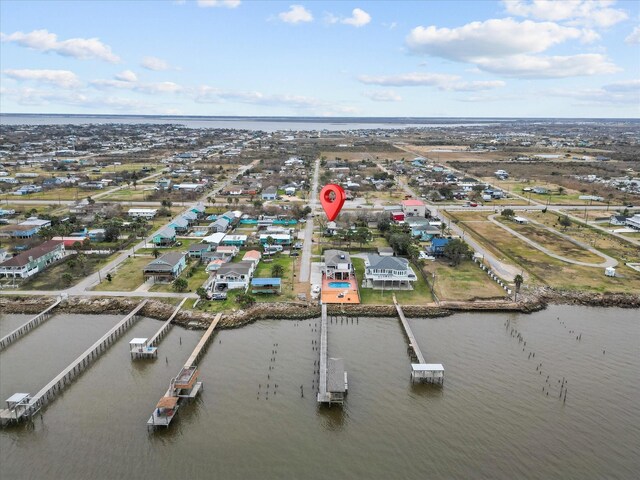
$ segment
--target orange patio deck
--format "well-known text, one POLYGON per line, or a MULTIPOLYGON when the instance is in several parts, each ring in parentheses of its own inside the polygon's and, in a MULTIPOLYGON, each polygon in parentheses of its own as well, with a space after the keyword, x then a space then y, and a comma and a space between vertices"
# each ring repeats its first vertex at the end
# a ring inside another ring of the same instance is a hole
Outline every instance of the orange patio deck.
POLYGON ((353 276, 347 280, 342 280, 328 279, 323 274, 321 296, 322 303, 327 304, 360 304, 360 299, 357 284, 357 279, 353 276), (333 287, 329 285, 332 283, 347 283, 350 285, 348 286, 333 287))

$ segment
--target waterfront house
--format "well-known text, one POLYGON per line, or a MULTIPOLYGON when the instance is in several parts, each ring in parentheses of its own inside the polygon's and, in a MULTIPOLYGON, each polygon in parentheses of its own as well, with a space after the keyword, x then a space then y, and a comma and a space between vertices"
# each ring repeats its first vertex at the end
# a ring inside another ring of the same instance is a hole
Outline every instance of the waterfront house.
POLYGON ((219 291, 235 289, 241 289, 245 291, 248 289, 250 280, 254 270, 254 266, 253 262, 245 261, 234 263, 227 263, 223 265, 216 271, 214 283, 214 291, 219 291))
POLYGON ((324 252, 324 274, 327 279, 348 280, 354 275, 354 268, 349 253, 344 251, 331 249, 324 252))
POLYGON ((0 277, 15 278, 27 278, 39 272, 44 270, 51 264, 63 258, 65 254, 64 242, 57 240, 49 240, 36 247, 30 249, 0 263, 0 277))
POLYGON ((376 254, 368 254, 365 260, 365 269, 363 287, 378 289, 412 289, 412 283, 418 280, 416 275, 410 266, 407 259, 398 257, 381 256, 376 254))
POLYGON ((152 238, 152 242, 155 246, 159 246, 164 247, 172 245, 176 240, 176 233, 175 229, 169 226, 163 228, 155 234, 152 238))
POLYGON ((143 274, 145 279, 153 278, 154 283, 169 283, 176 279, 184 269, 186 266, 186 257, 184 253, 178 252, 168 252, 146 265, 143 270, 143 274))

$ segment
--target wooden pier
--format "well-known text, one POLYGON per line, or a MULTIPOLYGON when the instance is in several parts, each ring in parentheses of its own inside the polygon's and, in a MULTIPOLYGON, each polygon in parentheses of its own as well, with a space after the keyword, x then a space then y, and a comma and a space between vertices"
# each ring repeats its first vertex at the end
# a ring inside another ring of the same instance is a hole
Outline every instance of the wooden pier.
MULTIPOLYGON (((22 402, 25 407, 20 414, 15 420, 18 421, 32 416, 55 398, 57 394, 73 381, 73 379, 81 373, 88 367, 118 339, 134 323, 139 319, 137 314, 149 300, 145 299, 138 305, 125 317, 76 359, 67 367, 36 394, 22 402)), ((4 418, 4 411, 0 413, 0 417, 4 418)))
POLYGON ((62 297, 58 297, 53 304, 21 326, 16 329, 4 337, 0 339, 0 352, 6 348, 11 344, 47 320, 53 315, 52 310, 62 301, 62 297))
POLYGON ((223 314, 218 313, 194 349, 192 353, 177 376, 171 379, 170 386, 165 394, 158 402, 147 422, 147 427, 153 429, 160 426, 168 428, 171 422, 175 417, 182 401, 194 399, 203 388, 203 383, 196 381, 199 375, 199 371, 196 365, 199 360, 204 353, 216 327, 223 314))
POLYGON ((395 295, 393 295, 393 301, 395 306, 409 344, 408 348, 408 352, 412 360, 416 362, 411 364, 411 381, 418 381, 443 384, 444 378, 444 367, 440 364, 431 364, 427 363, 401 307, 397 301, 395 295))
POLYGON ((342 358, 328 358, 328 345, 327 304, 322 304, 321 328, 320 337, 320 366, 319 381, 317 399, 318 403, 339 404, 343 404, 347 389, 347 374, 344 368, 344 363, 342 358))
POLYGON ((184 298, 176 308, 170 317, 165 321, 157 332, 150 339, 144 338, 135 338, 130 341, 130 354, 132 360, 148 358, 157 358, 158 352, 158 345, 171 328, 173 320, 188 298, 184 298))

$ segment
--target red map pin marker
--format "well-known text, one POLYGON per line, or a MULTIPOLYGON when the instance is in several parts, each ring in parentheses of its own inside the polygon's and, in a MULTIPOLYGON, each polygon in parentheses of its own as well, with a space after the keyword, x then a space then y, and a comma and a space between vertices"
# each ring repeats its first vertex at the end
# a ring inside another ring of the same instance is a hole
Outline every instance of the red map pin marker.
POLYGON ((340 186, 336 184, 327 184, 322 189, 320 193, 320 200, 324 210, 329 220, 332 221, 337 217, 346 199, 346 195, 344 189, 340 186), (332 193, 334 194, 332 199, 332 193))

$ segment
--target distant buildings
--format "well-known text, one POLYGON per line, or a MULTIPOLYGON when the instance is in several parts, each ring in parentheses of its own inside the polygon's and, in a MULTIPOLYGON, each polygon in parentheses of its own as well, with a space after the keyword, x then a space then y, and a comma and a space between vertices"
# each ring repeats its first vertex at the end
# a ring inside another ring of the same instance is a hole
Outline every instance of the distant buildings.
POLYGON ((138 218, 153 219, 157 213, 157 209, 143 208, 132 208, 128 210, 128 216, 132 218, 138 218))

